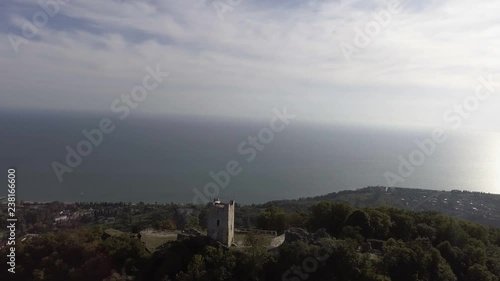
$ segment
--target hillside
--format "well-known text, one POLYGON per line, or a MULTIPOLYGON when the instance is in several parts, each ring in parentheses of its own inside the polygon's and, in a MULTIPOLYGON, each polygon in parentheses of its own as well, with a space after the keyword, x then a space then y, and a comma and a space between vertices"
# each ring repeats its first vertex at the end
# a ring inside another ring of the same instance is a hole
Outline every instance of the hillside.
POLYGON ((272 204, 287 210, 296 209, 305 209, 313 205, 323 201, 336 202, 346 202, 358 208, 368 207, 389 206, 416 211, 434 211, 443 213, 453 217, 467 220, 489 226, 500 228, 500 195, 494 194, 464 191, 455 190, 451 191, 440 191, 419 189, 399 188, 389 188, 378 186, 373 187, 368 187, 356 190, 336 192, 321 196, 315 197, 303 198, 296 200, 283 200, 270 202, 264 205, 272 204))

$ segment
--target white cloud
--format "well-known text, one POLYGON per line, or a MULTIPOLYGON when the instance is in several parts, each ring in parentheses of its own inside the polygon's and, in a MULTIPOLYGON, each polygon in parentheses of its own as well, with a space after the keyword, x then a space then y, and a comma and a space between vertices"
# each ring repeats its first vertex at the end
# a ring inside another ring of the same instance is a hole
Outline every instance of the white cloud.
MULTIPOLYGON (((361 1, 305 1, 296 7, 260 1, 246 0, 225 15, 222 22, 210 2, 196 1, 119 1, 75 0, 62 9, 60 18, 56 15, 46 27, 40 29, 39 38, 21 46, 21 53, 15 57, 7 39, 0 42, 0 64, 9 70, 0 76, 2 106, 19 108, 88 109, 108 110, 109 101, 140 80, 145 66, 159 63, 173 75, 142 110, 154 112, 179 112, 191 114, 221 114, 231 116, 256 116, 266 114, 271 107, 286 104, 305 119, 344 122, 370 122, 376 124, 438 125, 443 108, 473 92, 479 75, 496 71, 500 62, 496 49, 500 42, 500 29, 497 13, 500 3, 492 0, 482 1, 480 5, 469 1, 425 1, 418 3, 405 2, 403 12, 393 16, 390 25, 348 63, 339 49, 340 41, 353 42, 355 28, 363 28, 384 5, 380 3, 373 9, 361 1)), ((22 25, 19 16, 31 17, 14 13, 8 15, 11 19, 11 31, 17 32, 22 25)), ((482 112, 481 125, 494 115, 482 112)), ((493 97, 489 102, 499 104, 500 97, 493 97)))

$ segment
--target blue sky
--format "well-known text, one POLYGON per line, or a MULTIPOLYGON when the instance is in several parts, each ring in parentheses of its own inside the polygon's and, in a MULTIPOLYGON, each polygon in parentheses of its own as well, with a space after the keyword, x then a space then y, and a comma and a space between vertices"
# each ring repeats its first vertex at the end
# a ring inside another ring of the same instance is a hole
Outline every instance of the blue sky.
MULTIPOLYGON (((318 122, 413 127, 442 125, 444 112, 475 91, 479 77, 490 75, 500 82, 498 49, 500 45, 499 2, 492 0, 477 2, 460 0, 440 1, 429 0, 401 2, 402 12, 391 15, 391 20, 371 41, 348 61, 341 50, 341 43, 353 44, 357 29, 363 29, 374 17, 374 13, 387 10, 388 4, 383 1, 306 1, 263 1, 245 0, 228 2, 236 4, 220 18, 214 4, 223 2, 199 0, 173 1, 133 1, 71 0, 60 8, 27 44, 20 45, 18 55, 14 51, 7 35, 21 35, 25 21, 31 22, 34 14, 42 10, 37 1, 15 0, 0 3, 0 108, 4 110, 35 110, 108 111, 112 101, 141 82, 146 66, 158 64, 172 75, 137 108, 137 112, 160 114, 185 114, 247 118, 268 118, 272 108, 286 106, 301 119, 318 122)), ((492 95, 466 123, 465 129, 496 131, 500 124, 498 117, 499 96, 492 95)))

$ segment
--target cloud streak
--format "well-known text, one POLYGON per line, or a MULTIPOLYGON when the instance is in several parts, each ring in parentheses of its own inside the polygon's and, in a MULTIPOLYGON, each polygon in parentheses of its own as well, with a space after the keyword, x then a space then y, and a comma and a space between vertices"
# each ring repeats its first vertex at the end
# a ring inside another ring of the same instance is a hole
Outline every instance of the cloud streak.
MULTIPOLYGON (((439 114, 443 108, 467 95, 481 74, 495 71, 500 63, 496 50, 500 42, 500 25, 496 13, 500 5, 497 1, 483 0, 480 5, 463 0, 406 2, 404 11, 393 17, 391 23, 350 63, 345 61, 338 43, 353 40, 355 28, 362 28, 385 3, 379 1, 369 5, 364 1, 243 1, 220 20, 210 1, 118 1, 74 0, 61 8, 60 16, 54 18, 15 56, 7 39, 0 41, 0 64, 5 67, 0 76, 2 108, 39 109, 105 110, 108 103, 130 87, 145 65, 160 63, 172 70, 171 82, 157 89, 157 94, 141 108, 144 112, 198 114, 251 117, 261 116, 277 105, 288 104, 291 110, 313 121, 345 123, 372 123, 376 125, 437 126, 441 121, 439 114)), ((7 22, 1 32, 4 39, 10 33, 20 34, 23 18, 28 19, 38 7, 36 1, 15 1, 0 13, 7 22)), ((494 109, 485 107, 472 128, 495 128, 494 109)), ((493 97, 490 103, 498 105, 500 99, 493 97)))

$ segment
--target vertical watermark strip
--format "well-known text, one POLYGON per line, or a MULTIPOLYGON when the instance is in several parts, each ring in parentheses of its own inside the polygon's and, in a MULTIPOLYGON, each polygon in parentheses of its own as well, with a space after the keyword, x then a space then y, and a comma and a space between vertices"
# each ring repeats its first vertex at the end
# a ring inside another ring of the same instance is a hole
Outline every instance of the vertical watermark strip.
POLYGON ((7 263, 9 266, 7 270, 11 273, 15 273, 16 263, 16 224, 17 220, 16 215, 16 169, 10 168, 7 172, 8 192, 7 201, 8 199, 7 208, 8 215, 7 222, 7 228, 9 232, 7 246, 10 246, 8 252, 7 258, 8 262, 7 263))

